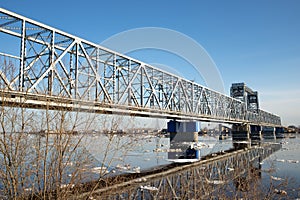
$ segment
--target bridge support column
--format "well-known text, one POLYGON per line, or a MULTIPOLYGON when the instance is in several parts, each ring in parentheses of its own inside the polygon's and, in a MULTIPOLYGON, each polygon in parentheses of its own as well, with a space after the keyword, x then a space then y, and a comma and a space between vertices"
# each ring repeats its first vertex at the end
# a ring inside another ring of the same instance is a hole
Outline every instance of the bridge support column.
POLYGON ((250 125, 250 131, 251 129, 250 137, 252 141, 255 140, 253 141, 258 141, 262 140, 262 136, 261 131, 262 131, 262 127, 258 125, 250 125))
POLYGON ((250 125, 248 124, 236 124, 232 125, 232 140, 235 141, 249 141, 250 139, 250 125))
POLYGON ((276 139, 284 138, 284 128, 282 127, 276 127, 275 129, 275 133, 276 139))
POLYGON ((250 125, 248 124, 234 124, 232 127, 232 135, 233 145, 236 150, 241 149, 248 148, 251 146, 250 139, 250 125))
POLYGON ((262 130, 262 134, 264 139, 276 139, 275 128, 276 127, 263 127, 262 130))
POLYGON ((168 154, 168 159, 180 159, 184 158, 187 159, 191 159, 200 158, 200 151, 194 148, 194 143, 198 143, 198 133, 200 129, 200 123, 198 122, 190 121, 184 122, 180 122, 172 120, 168 122, 168 131, 170 134, 170 151, 168 154))

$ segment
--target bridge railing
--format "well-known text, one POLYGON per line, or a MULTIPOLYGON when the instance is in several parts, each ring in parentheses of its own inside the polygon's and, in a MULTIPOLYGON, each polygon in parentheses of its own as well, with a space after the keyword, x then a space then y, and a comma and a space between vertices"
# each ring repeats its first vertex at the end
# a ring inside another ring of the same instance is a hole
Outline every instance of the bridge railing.
MULTIPOLYGON (((241 123, 252 123, 270 125, 280 125, 280 117, 260 110, 257 114, 247 111, 244 103, 238 100, 217 92, 198 84, 149 65, 67 33, 27 18, 0 8, 0 38, 1 42, 0 51, 0 88, 2 95, 1 101, 16 102, 14 98, 18 96, 24 98, 24 104, 30 100, 32 107, 35 103, 38 108, 45 104, 45 99, 53 102, 53 98, 61 102, 65 101, 62 106, 72 106, 69 102, 70 100, 83 103, 91 106, 93 110, 111 113, 116 110, 125 114, 132 115, 160 117, 241 123), (46 97, 41 101, 33 95, 46 97), (10 98, 6 97, 8 93, 15 94, 10 98)), ((54 109, 60 105, 53 105, 54 109)))

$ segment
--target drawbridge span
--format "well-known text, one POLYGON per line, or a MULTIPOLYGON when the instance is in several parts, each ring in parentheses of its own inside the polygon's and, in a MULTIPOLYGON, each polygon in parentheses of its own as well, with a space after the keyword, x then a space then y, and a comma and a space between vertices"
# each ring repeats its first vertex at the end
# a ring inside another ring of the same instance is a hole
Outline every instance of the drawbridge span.
POLYGON ((235 123, 243 123, 277 127, 281 125, 280 117, 260 109, 252 110, 248 108, 246 103, 239 99, 225 95, 142 62, 54 28, 9 11, 0 8, 0 100, 3 106, 19 106, 33 108, 41 108, 77 110, 100 113, 131 115, 149 117, 158 117, 174 119, 181 119, 235 123))

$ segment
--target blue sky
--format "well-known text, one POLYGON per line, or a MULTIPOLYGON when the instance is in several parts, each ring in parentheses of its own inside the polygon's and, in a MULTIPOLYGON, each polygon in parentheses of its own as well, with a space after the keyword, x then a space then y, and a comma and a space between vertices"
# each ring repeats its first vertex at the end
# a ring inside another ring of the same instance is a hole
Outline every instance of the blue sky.
MULTIPOLYGON (((94 0, 76 1, 6 0, 1 0, 0 6, 4 8, 96 43, 100 43, 106 39, 120 32, 136 28, 149 27, 158 27, 171 29, 182 33, 192 38, 205 48, 217 66, 223 80, 227 95, 232 82, 245 82, 249 87, 259 91, 260 102, 261 108, 281 116, 284 125, 294 124, 300 125, 300 40, 300 1, 296 0, 235 1, 231 0, 225 1, 203 1, 199 0, 191 1, 160 1, 156 0, 148 1, 104 1, 94 0)), ((142 53, 132 53, 131 56, 149 63, 159 63, 174 67, 178 71, 192 67, 181 67, 190 64, 164 52, 147 50, 142 53)), ((192 75, 188 79, 198 79, 192 75)))

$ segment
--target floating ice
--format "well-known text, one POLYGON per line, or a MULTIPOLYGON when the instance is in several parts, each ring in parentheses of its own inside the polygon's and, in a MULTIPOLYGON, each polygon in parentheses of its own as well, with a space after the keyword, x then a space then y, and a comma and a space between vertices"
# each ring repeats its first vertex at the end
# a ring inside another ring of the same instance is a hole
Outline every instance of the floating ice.
POLYGON ((287 195, 287 192, 284 190, 280 190, 276 189, 273 191, 277 194, 283 195, 287 195))
POLYGON ((287 160, 288 163, 299 163, 299 161, 297 160, 287 160))
POLYGON ((140 189, 143 190, 156 191, 158 191, 158 188, 150 186, 140 186, 140 189))
POLYGON ((280 181, 285 179, 282 178, 273 176, 272 176, 270 176, 272 180, 280 181))
POLYGON ((232 168, 228 167, 227 170, 230 171, 234 171, 234 168, 232 168))
POLYGON ((224 181, 220 180, 209 180, 207 179, 206 181, 211 184, 218 185, 220 184, 224 184, 224 181))

